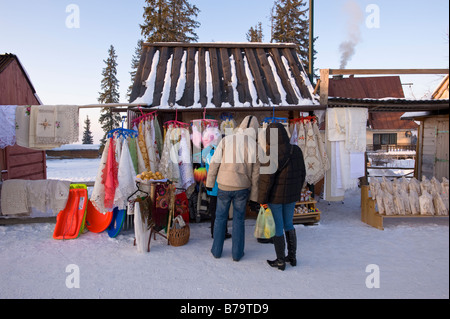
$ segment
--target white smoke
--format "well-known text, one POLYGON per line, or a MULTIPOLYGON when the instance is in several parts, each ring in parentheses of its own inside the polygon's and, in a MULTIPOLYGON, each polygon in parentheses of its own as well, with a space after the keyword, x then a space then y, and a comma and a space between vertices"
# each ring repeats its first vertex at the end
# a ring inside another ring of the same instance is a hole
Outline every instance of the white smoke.
POLYGON ((339 49, 341 56, 341 61, 340 68, 345 69, 348 63, 351 59, 355 53, 355 49, 357 45, 361 42, 361 27, 364 21, 364 14, 361 8, 356 1, 352 0, 348 0, 345 4, 344 11, 348 17, 347 26, 348 32, 347 39, 340 44, 339 49))

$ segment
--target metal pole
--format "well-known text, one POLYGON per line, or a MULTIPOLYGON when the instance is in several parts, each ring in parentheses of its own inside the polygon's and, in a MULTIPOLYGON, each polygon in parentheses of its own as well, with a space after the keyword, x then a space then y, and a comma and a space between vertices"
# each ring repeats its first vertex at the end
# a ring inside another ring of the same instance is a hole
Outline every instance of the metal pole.
POLYGON ((314 0, 310 0, 309 7, 309 70, 309 74, 310 82, 313 83, 314 81, 314 29, 314 0))

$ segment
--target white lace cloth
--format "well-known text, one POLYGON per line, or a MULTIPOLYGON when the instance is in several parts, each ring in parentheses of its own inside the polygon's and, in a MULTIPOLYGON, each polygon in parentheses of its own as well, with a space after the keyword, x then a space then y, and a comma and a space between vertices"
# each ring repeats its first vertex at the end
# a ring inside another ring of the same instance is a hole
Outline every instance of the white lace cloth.
POLYGON ((70 181, 49 180, 38 180, 34 181, 24 180, 8 180, 3 183, 2 190, 2 195, 1 202, 3 215, 19 215, 21 214, 30 215, 33 209, 34 209, 45 215, 51 214, 56 215, 65 208, 68 199, 70 188, 70 181))
POLYGON ((102 214, 105 214, 109 211, 105 207, 104 201, 105 197, 105 186, 102 181, 103 177, 103 171, 106 165, 107 161, 108 154, 110 142, 110 139, 108 138, 105 144, 104 151, 103 151, 100 163, 94 185, 90 200, 95 208, 102 214))
POLYGON ((78 106, 64 105, 60 105, 56 106, 40 106, 37 108, 36 127, 36 144, 50 144, 54 143, 71 144, 78 141, 79 128, 78 117, 79 119, 78 106))
POLYGON ((18 106, 16 109, 16 142, 19 146, 28 148, 29 146, 29 138, 30 118, 31 106, 18 106))
POLYGON ((306 135, 305 133, 306 140, 304 157, 306 169, 305 181, 310 184, 313 185, 320 181, 323 177, 325 172, 322 161, 322 155, 321 155, 318 143, 317 138, 313 129, 311 122, 306 123, 306 135))
POLYGON ((8 146, 13 146, 16 142, 16 135, 15 122, 16 110, 17 106, 7 105, 0 105, 0 148, 4 148, 8 146))
POLYGON ((127 205, 128 197, 134 193, 138 190, 135 180, 136 175, 129 150, 128 145, 128 141, 125 139, 122 144, 121 154, 119 163, 118 174, 118 186, 116 189, 114 201, 115 207, 118 207, 119 210, 126 209, 127 205))

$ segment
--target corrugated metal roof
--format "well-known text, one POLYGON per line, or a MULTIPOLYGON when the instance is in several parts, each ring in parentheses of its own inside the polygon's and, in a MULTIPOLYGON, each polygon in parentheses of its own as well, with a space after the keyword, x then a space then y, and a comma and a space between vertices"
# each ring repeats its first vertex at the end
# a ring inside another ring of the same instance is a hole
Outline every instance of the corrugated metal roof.
POLYGON ((293 44, 230 43, 147 43, 143 45, 143 51, 132 92, 130 100, 134 103, 140 103, 154 107, 165 108, 176 106, 197 108, 206 107, 242 107, 319 105, 318 99, 312 95, 313 88, 299 59, 293 44))

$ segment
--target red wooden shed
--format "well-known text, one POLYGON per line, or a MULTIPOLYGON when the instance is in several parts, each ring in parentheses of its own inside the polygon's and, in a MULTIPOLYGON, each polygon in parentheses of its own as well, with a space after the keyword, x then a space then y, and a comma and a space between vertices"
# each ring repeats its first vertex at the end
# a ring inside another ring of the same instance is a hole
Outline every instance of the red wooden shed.
MULTIPOLYGON (((40 105, 42 104, 33 86, 27 73, 16 55, 12 54, 0 54, 0 105, 40 105)), ((1 180, 16 179, 37 180, 46 179, 46 156, 44 151, 40 151, 29 149, 15 145, 0 149, 0 158, 1 180)))

